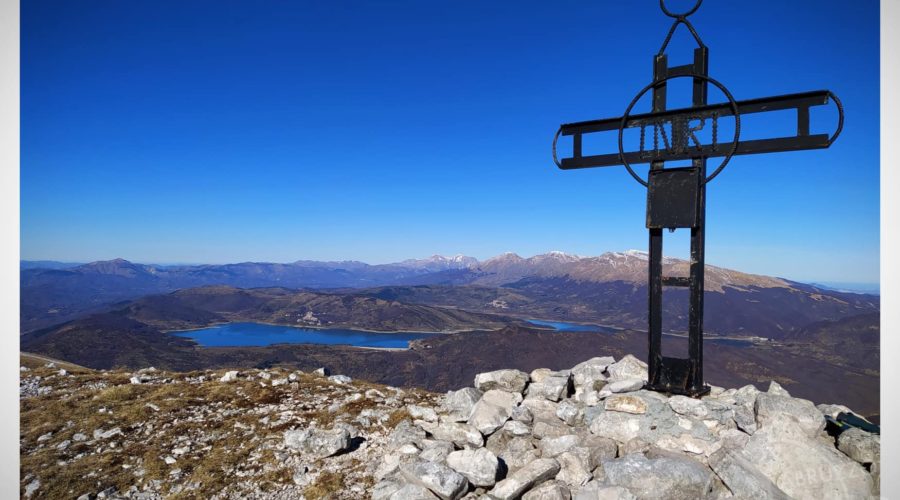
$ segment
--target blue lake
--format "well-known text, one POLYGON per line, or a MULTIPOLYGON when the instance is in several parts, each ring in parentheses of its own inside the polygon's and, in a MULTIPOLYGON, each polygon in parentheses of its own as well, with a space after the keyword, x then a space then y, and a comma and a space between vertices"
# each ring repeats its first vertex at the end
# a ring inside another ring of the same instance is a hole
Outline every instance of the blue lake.
POLYGON ((411 340, 433 337, 442 334, 419 332, 389 333, 371 332, 346 329, 318 329, 251 323, 230 323, 202 329, 185 331, 171 332, 172 335, 192 339, 200 345, 206 347, 264 346, 284 343, 307 344, 349 345, 361 347, 400 348, 408 348, 411 340))
POLYGON ((562 332, 589 332, 587 331, 606 333, 615 333, 620 330, 614 328, 596 325, 588 325, 571 323, 554 321, 532 320, 528 320, 528 322, 538 326, 542 326, 549 327, 562 332))

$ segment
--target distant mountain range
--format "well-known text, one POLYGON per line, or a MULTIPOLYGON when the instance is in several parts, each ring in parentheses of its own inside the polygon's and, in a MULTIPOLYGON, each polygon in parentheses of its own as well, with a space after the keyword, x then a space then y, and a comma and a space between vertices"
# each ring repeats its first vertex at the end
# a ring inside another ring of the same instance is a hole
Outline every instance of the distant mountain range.
MULTIPOLYGON (((460 255, 449 257, 439 256, 390 264, 371 265, 355 261, 331 262, 301 261, 285 264, 252 262, 218 265, 164 266, 139 264, 120 259, 90 263, 67 268, 34 268, 21 271, 21 332, 28 332, 112 308, 118 303, 144 296, 203 286, 220 285, 243 288, 278 287, 293 289, 351 289, 370 296, 407 303, 455 307, 471 311, 537 318, 601 323, 640 329, 646 324, 647 253, 631 250, 589 257, 553 252, 525 258, 510 252, 483 261, 460 255)), ((780 338, 815 322, 836 320, 880 310, 879 296, 846 292, 707 265, 705 330, 709 333, 780 338)), ((664 302, 667 330, 686 330, 687 289, 666 289, 664 302)), ((680 259, 664 258, 664 274, 671 276, 687 276, 690 263, 680 259)))
MULTIPOLYGON (((589 352, 641 353, 646 344, 647 290, 647 255, 637 250, 587 257, 554 252, 526 258, 510 253, 482 261, 463 256, 430 258, 379 265, 351 262, 242 263, 223 265, 162 266, 138 264, 119 259, 62 268, 21 270, 21 349, 97 368, 124 366, 136 368, 153 366, 184 370, 221 366, 267 366, 279 362, 302 367, 337 366, 363 378, 447 390, 474 371, 499 366, 570 366, 589 352), (251 348, 203 348, 165 331, 239 321, 377 330, 468 331, 415 343, 414 349, 389 353, 343 346, 285 345, 251 348), (527 327, 526 318, 600 324, 624 328, 616 334, 546 332, 527 327)), ((809 397, 837 398, 877 412, 880 357, 880 298, 876 295, 847 292, 707 265, 704 326, 706 336, 761 337, 771 340, 736 346, 718 342, 706 342, 708 376, 727 385, 778 379, 809 397)), ((665 288, 663 300, 665 331, 676 332, 687 329, 688 292, 685 288, 665 288)), ((665 258, 665 275, 687 276, 689 264, 682 259, 665 258)), ((687 341, 667 335, 663 342, 676 356, 687 341)))

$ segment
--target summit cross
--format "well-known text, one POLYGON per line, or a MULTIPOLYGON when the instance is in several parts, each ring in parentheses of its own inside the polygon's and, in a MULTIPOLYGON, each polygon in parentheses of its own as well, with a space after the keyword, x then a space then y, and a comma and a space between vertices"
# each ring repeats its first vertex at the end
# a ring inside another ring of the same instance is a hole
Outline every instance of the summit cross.
POLYGON ((706 184, 722 172, 733 156, 827 148, 836 140, 843 127, 843 109, 839 99, 830 91, 824 90, 736 101, 726 87, 708 75, 708 49, 688 19, 702 5, 700 0, 686 13, 672 13, 661 0, 661 10, 674 21, 658 53, 653 56, 653 80, 634 97, 621 117, 562 124, 553 140, 553 160, 563 170, 623 165, 634 179, 647 188, 646 226, 649 231, 648 332, 648 380, 645 388, 656 391, 698 397, 710 391, 703 378, 703 329, 706 191, 706 184), (662 356, 662 287, 689 287, 688 359, 662 356), (796 109, 796 131, 795 135, 749 140, 740 140, 742 115, 796 109), (690 276, 662 276, 663 228, 673 231, 679 228, 690 229, 690 276), (697 44, 691 64, 669 67, 666 48, 679 25, 687 28, 697 44), (839 115, 837 128, 832 135, 810 133, 810 107, 828 104, 830 99, 835 101, 839 115), (589 133, 618 131, 618 151, 593 155, 583 155, 583 137, 589 133), (685 108, 667 109, 667 82, 679 78, 689 78, 692 82, 692 106, 685 108), (633 108, 646 93, 652 91, 652 112, 632 115, 633 108), (558 158, 557 143, 560 136, 573 138, 571 156, 558 158), (626 151, 624 137, 626 129, 639 129, 639 145, 626 151), (709 85, 716 87, 726 98, 728 102, 708 104, 709 85), (649 162, 650 167, 647 181, 637 174, 631 165, 649 162), (720 141, 719 130, 724 118, 734 131, 726 141, 720 141), (707 158, 723 158, 711 173, 707 175, 707 158), (665 167, 666 161, 690 161, 690 166, 665 167))

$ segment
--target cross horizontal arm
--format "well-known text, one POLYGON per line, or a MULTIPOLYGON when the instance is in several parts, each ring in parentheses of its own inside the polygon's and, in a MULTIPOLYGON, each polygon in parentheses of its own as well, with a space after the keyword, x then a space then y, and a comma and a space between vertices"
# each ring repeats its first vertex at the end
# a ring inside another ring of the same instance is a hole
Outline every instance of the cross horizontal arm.
MULTIPOLYGON (((738 142, 735 154, 752 154, 826 148, 830 145, 828 134, 809 135, 809 108, 829 103, 829 90, 809 92, 746 100, 735 102, 740 116, 749 114, 790 109, 797 109, 797 134, 793 136, 743 141, 738 142)), ((560 135, 573 137, 573 156, 560 159, 560 168, 567 169, 622 165, 618 152, 606 154, 582 156, 582 135, 591 133, 618 130, 622 123, 622 117, 563 124, 560 128, 560 135)), ((704 118, 730 116, 734 114, 730 103, 722 103, 688 108, 683 108, 654 113, 637 114, 629 116, 624 124, 626 128, 659 126, 660 124, 704 118)), ((625 159, 631 164, 655 161, 683 160, 698 157, 712 157, 725 156, 731 151, 732 142, 690 145, 687 141, 680 141, 681 148, 667 148, 656 151, 633 151, 624 153, 625 159)), ((680 130, 688 130, 683 125, 680 130)))

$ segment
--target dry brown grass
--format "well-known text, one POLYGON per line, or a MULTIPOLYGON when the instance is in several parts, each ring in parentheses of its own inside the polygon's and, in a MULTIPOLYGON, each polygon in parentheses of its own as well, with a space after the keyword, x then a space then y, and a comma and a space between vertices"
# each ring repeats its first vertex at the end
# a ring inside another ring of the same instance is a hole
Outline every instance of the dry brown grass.
MULTIPOLYGON (((23 445, 21 468, 23 474, 32 473, 41 480, 41 492, 49 498, 68 498, 111 486, 124 489, 138 482, 134 470, 138 464, 145 470, 143 481, 166 478, 172 468, 177 467, 205 486, 199 490, 185 494, 204 498, 225 482, 225 474, 245 461, 252 448, 247 439, 233 430, 236 422, 252 425, 256 418, 242 413, 217 421, 171 423, 177 418, 219 402, 231 407, 256 404, 260 397, 248 389, 250 383, 223 384, 216 381, 199 384, 178 383, 159 385, 129 384, 127 376, 116 374, 99 378, 107 382, 125 382, 96 391, 80 390, 63 397, 56 393, 45 396, 23 399, 20 405, 21 438, 23 445), (206 433, 218 433, 222 436, 195 466, 190 460, 181 460, 174 466, 166 465, 162 459, 168 452, 167 442, 199 431, 206 433), (95 429, 110 429, 118 426, 130 439, 126 440, 119 436, 109 439, 107 443, 71 443, 67 452, 71 456, 80 451, 88 454, 61 467, 57 462, 62 455, 54 446, 80 432, 87 434, 89 442, 95 429), (144 422, 152 422, 158 430, 148 441, 128 432, 139 429, 144 422), (51 439, 41 448, 36 447, 38 436, 53 432, 51 439), (105 447, 111 441, 119 442, 119 448, 94 453, 96 447, 105 447), (149 403, 161 408, 158 412, 148 408, 149 403), (125 464, 132 465, 132 469, 123 469, 125 464)), ((274 395, 266 392, 261 398, 266 401, 272 400, 274 395)))
MULTIPOLYGON (((111 486, 123 491, 134 485, 140 487, 155 479, 167 480, 172 469, 181 469, 183 483, 200 483, 199 488, 168 496, 183 499, 204 499, 222 491, 238 473, 249 473, 260 487, 273 490, 292 482, 293 470, 282 466, 268 446, 285 431, 313 420, 320 426, 332 425, 338 415, 357 415, 364 410, 378 408, 379 404, 368 398, 350 402, 334 414, 314 407, 323 399, 330 400, 373 388, 390 395, 383 386, 356 381, 348 388, 310 374, 300 375, 294 384, 262 387, 259 380, 239 379, 230 383, 222 383, 217 380, 225 372, 181 374, 156 372, 153 376, 173 379, 168 383, 130 384, 130 373, 88 371, 66 377, 55 376, 60 368, 48 369, 42 365, 27 373, 44 377, 40 384, 54 387, 49 395, 21 399, 20 405, 21 475, 31 474, 41 481, 40 496, 48 498, 74 498, 85 493, 95 493, 111 486), (259 419, 270 415, 245 410, 284 403, 293 397, 297 403, 291 407, 298 416, 271 428, 261 425, 259 419), (185 436, 193 443, 191 450, 170 466, 163 461, 185 436), (118 426, 124 434, 89 444, 95 429, 109 430, 118 426), (71 442, 65 451, 55 447, 77 433, 87 434, 87 442, 71 442), (202 383, 189 383, 184 379, 205 374, 209 380, 202 383), (51 432, 50 440, 38 444, 37 438, 51 432), (207 442, 200 444, 197 438, 202 435, 209 437, 207 442), (254 462, 250 460, 251 454, 261 456, 254 462), (229 410, 235 414, 226 416, 221 410, 229 410), (143 470, 141 478, 135 475, 136 470, 143 470)), ((346 471, 340 474, 323 473, 306 491, 307 499, 329 498, 343 487, 346 471)), ((409 416, 404 408, 391 413, 385 425, 392 427, 409 416)), ((434 397, 426 392, 406 391, 406 398, 418 401, 434 397)), ((287 377, 286 371, 272 377, 287 377)))
POLYGON ((410 416, 406 408, 401 408, 393 411, 383 423, 384 426, 389 429, 393 429, 403 421, 409 419, 410 416))
POLYGON ((30 353, 20 353, 20 366, 24 366, 32 370, 45 368, 46 364, 51 362, 56 365, 56 369, 46 369, 56 372, 61 368, 73 373, 91 373, 95 370, 71 363, 30 353))
POLYGON ((344 474, 339 472, 322 471, 314 482, 307 487, 304 492, 304 496, 310 500, 317 500, 330 498, 342 489, 344 484, 344 474))

